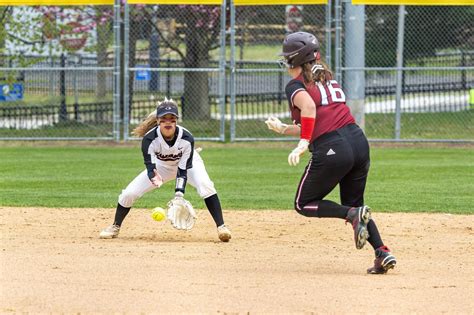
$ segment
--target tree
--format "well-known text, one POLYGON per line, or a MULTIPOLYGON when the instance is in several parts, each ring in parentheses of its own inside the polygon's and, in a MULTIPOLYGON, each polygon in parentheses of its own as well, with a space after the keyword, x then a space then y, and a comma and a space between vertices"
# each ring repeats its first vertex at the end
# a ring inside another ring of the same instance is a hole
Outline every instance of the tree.
POLYGON ((407 12, 405 34, 405 55, 408 59, 432 55, 437 51, 456 48, 465 49, 472 49, 473 29, 474 12, 473 7, 465 7, 461 6, 445 7, 440 6, 428 7, 420 7, 416 6, 407 8, 407 12))
MULTIPOLYGON (((473 7, 439 6, 406 6, 404 49, 404 59, 408 61, 425 56, 433 56, 438 50, 455 50, 472 47, 472 20, 474 20, 474 11, 473 7)), ((367 14, 366 33, 367 46, 366 57, 367 66, 392 67, 396 64, 396 53, 398 18, 398 7, 374 6, 369 6, 365 9, 367 14)))
MULTIPOLYGON (((109 48, 113 38, 111 29, 111 24, 113 13, 112 9, 97 6, 75 7, 64 10, 60 7, 48 6, 43 7, 38 7, 37 10, 43 14, 43 35, 48 41, 58 40, 66 51, 74 52, 75 49, 80 49, 85 43, 85 39, 95 33, 96 42, 84 48, 87 52, 95 53, 97 57, 97 65, 102 68, 108 66, 109 48), (67 33, 69 43, 64 42, 67 33)), ((106 73, 103 71, 97 71, 97 81, 96 98, 103 99, 106 95, 107 86, 106 73)))
MULTIPOLYGON (((5 25, 10 22, 9 21, 9 17, 11 17, 11 12, 12 8, 10 7, 0 7, 0 55, 4 55, 5 53, 6 30, 5 25)), ((4 61, 5 63, 5 58, 1 58, 0 61, 0 67, 1 67, 5 66, 4 61)))
MULTIPOLYGON (((167 36, 163 33, 168 30, 161 29, 156 25, 150 23, 160 35, 160 44, 165 47, 175 52, 181 59, 186 68, 209 68, 210 62, 210 51, 219 47, 218 38, 220 31, 219 21, 221 8, 217 6, 195 5, 178 5, 180 6, 168 7, 162 11, 160 17, 165 18, 174 17, 178 24, 182 25, 174 36, 167 36)), ((184 76, 183 111, 183 116, 189 119, 206 119, 210 118, 209 90, 209 80, 207 72, 203 72, 185 71, 184 76)), ((144 11, 148 21, 152 21, 152 11, 144 11)))
MULTIPOLYGON (((34 30, 29 30, 27 26, 30 25, 25 18, 20 12, 15 12, 14 7, 8 6, 6 7, 0 7, 0 53, 2 57, 0 61, 0 65, 7 66, 12 63, 16 63, 23 67, 28 66, 28 62, 24 57, 24 48, 30 46, 34 49, 37 49, 38 45, 42 41, 34 30), (14 47, 16 50, 16 54, 9 54, 9 47, 14 47)), ((8 83, 12 83, 15 81, 18 74, 13 71, 8 71, 5 73, 0 74, 0 79, 8 83)), ((23 9, 27 14, 32 10, 27 8, 23 9)), ((32 20, 37 22, 37 19, 33 16, 32 20)))
MULTIPOLYGON (((78 50, 97 54, 98 66, 107 67, 108 48, 112 40, 111 24, 112 10, 102 7, 87 6, 75 7, 40 6, 30 6, 28 7, 0 7, 0 52, 8 55, 9 59, 16 62, 22 66, 27 66, 28 62, 23 58, 25 54, 34 54, 39 57, 35 59, 29 58, 29 63, 35 63, 49 57, 58 56, 64 53, 74 53, 78 50), (5 42, 9 43, 8 50, 5 42)), ((103 98, 106 93, 106 83, 104 71, 97 71, 97 98, 103 98)))

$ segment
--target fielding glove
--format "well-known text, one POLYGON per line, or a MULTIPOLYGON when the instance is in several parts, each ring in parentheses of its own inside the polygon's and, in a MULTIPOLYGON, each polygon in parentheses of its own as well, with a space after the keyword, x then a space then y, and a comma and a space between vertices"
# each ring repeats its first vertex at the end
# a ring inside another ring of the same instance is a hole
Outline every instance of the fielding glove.
POLYGON ((267 124, 268 128, 269 129, 281 134, 284 134, 285 131, 288 127, 288 125, 281 122, 278 118, 271 116, 264 122, 267 124))
POLYGON ((301 139, 298 144, 296 148, 289 154, 288 158, 288 162, 290 166, 295 166, 299 163, 300 159, 300 156, 306 151, 307 151, 309 145, 309 141, 305 139, 301 139))
POLYGON ((168 219, 170 220, 173 227, 179 230, 191 230, 193 227, 197 218, 196 212, 192 206, 183 196, 182 192, 177 192, 172 200, 168 204, 168 219))

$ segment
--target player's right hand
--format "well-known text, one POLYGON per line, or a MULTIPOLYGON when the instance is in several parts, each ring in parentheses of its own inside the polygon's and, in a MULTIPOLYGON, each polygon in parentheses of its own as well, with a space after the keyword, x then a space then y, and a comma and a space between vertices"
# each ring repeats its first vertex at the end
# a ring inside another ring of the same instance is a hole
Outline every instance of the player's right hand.
POLYGON ((272 130, 278 133, 283 134, 288 127, 288 125, 281 122, 278 118, 271 116, 264 122, 267 124, 268 129, 272 130))
POLYGON ((162 177, 161 177, 156 169, 154 169, 154 173, 155 175, 151 180, 152 184, 155 186, 160 187, 163 183, 162 177))

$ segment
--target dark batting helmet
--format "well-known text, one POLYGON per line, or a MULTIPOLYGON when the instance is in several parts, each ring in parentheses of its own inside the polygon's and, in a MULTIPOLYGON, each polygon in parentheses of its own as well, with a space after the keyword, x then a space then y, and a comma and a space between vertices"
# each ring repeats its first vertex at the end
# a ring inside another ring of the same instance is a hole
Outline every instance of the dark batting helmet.
POLYGON ((305 32, 297 32, 287 35, 283 42, 283 51, 279 55, 285 57, 286 65, 290 68, 292 68, 303 65, 305 63, 312 61, 316 59, 316 53, 318 53, 320 48, 319 42, 315 36, 309 33, 305 32))

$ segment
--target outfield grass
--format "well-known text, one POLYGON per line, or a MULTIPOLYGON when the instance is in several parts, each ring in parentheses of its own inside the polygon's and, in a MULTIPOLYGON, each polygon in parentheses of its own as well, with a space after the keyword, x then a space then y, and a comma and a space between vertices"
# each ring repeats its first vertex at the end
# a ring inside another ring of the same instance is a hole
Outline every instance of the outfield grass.
MULTIPOLYGON (((119 192, 144 168, 138 142, 132 145, 114 146, 80 146, 76 144, 65 146, 4 146, 0 148, 0 206, 92 207, 115 207, 119 192)), ((366 195, 366 202, 378 211, 399 212, 439 212, 473 214, 474 194, 474 153, 472 147, 388 147, 372 147, 372 165, 366 195)), ((295 191, 304 167, 304 163, 295 168, 287 165, 288 144, 210 144, 202 143, 204 150, 201 154, 205 160, 207 169, 218 190, 224 209, 292 209, 295 191)), ((136 203, 136 207, 150 208, 156 206, 164 206, 173 194, 173 184, 169 183, 161 189, 146 195, 136 203)), ((188 187, 187 196, 197 208, 204 208, 204 204, 192 187, 188 187)), ((337 190, 328 197, 337 202, 337 190)))
MULTIPOLYGON (((474 110, 458 112, 428 113, 404 113, 401 117, 401 139, 433 139, 474 140, 474 110)), ((16 129, 0 128, 0 137, 102 137, 112 138, 112 131, 113 127, 111 123, 81 123, 72 121, 57 124, 53 126, 46 126, 39 129, 16 129)), ((395 119, 394 114, 366 114, 365 132, 369 139, 394 139, 395 119)), ((270 132, 264 122, 264 118, 259 119, 245 120, 236 121, 236 138, 274 138, 282 136, 270 132)), ((179 124, 193 131, 194 136, 200 138, 219 137, 220 125, 220 120, 210 120, 205 124, 200 120, 191 120, 185 119, 179 124)), ((230 140, 230 122, 226 121, 225 131, 227 140, 230 140)), ((289 119, 282 119, 287 123, 291 123, 289 119)), ((129 129, 133 130, 136 125, 131 125, 129 129)))

